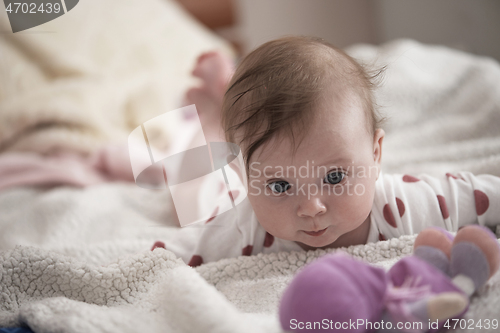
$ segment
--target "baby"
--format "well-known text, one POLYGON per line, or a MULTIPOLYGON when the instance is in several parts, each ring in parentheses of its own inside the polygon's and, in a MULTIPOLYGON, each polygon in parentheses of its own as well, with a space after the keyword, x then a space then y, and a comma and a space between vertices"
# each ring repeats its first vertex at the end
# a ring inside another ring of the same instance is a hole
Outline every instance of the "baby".
POLYGON ((438 226, 453 232, 464 225, 476 223, 492 227, 500 223, 500 178, 487 175, 475 176, 469 173, 447 174, 440 177, 380 174, 384 130, 380 129, 381 119, 375 107, 373 91, 377 74, 372 75, 343 51, 320 39, 305 37, 286 37, 263 44, 242 60, 227 86, 232 70, 231 61, 219 53, 209 53, 200 57, 194 74, 202 79, 203 85, 188 92, 188 100, 197 106, 207 141, 226 141, 238 144, 243 153, 245 168, 234 170, 247 186, 232 192, 232 197, 246 190, 248 197, 233 209, 218 216, 217 209, 204 226, 201 237, 195 248, 177 247, 173 250, 192 266, 224 258, 263 253, 345 247, 417 233, 429 226, 438 226))

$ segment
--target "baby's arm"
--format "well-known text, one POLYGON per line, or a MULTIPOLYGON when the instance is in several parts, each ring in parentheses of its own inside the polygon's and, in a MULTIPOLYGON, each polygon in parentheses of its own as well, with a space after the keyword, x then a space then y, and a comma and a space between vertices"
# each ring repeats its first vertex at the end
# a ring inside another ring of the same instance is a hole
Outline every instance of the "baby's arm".
POLYGON ((455 174, 448 174, 437 177, 422 175, 417 177, 406 175, 382 175, 377 183, 376 194, 372 214, 372 218, 379 230, 380 237, 385 239, 418 233, 425 228, 431 226, 438 226, 450 231, 456 231, 461 227, 470 224, 478 224, 493 227, 500 224, 500 208, 497 204, 500 199, 500 178, 489 175, 483 175, 475 176, 467 171, 455 174))
MULTIPOLYGON (((175 236, 168 240, 160 240, 157 245, 173 252, 187 264, 193 267, 199 266, 204 263, 217 261, 226 258, 233 258, 241 256, 248 256, 265 251, 266 246, 276 252, 283 249, 279 246, 270 246, 275 244, 270 244, 265 231, 259 225, 248 199, 243 197, 242 189, 231 189, 231 195, 237 204, 231 209, 224 211, 227 207, 223 200, 217 200, 219 203, 213 209, 211 204, 203 206, 203 202, 199 208, 207 220, 187 226, 176 232, 175 236), (239 198, 244 200, 239 202, 239 198)), ((211 188, 211 185, 203 188, 200 194, 202 198, 213 194, 213 192, 204 190, 211 188)), ((219 190, 219 199, 223 199, 229 195, 222 186, 219 190)))
MULTIPOLYGON (((231 58, 223 53, 214 51, 202 54, 198 59, 192 74, 195 77, 199 79, 201 85, 189 89, 186 94, 184 104, 189 105, 194 104, 197 111, 197 115, 189 114, 185 114, 186 121, 191 124, 195 128, 185 130, 187 140, 186 145, 182 145, 182 151, 187 151, 196 147, 202 147, 212 142, 224 142, 225 140, 220 117, 222 101, 227 84, 233 73, 233 62, 231 58), (199 126, 201 123, 201 130, 199 126)), ((171 170, 173 177, 179 172, 189 170, 188 172, 192 174, 203 173, 196 170, 199 165, 202 169, 205 166, 193 163, 193 159, 188 157, 188 154, 184 154, 181 163, 175 170, 171 170)), ((185 195, 190 196, 200 191, 195 184, 192 184, 185 195)))
POLYGON ((242 236, 240 231, 237 227, 235 211, 234 209, 217 216, 215 211, 213 217, 207 219, 207 221, 184 227, 176 232, 172 238, 158 241, 153 245, 152 250, 159 247, 164 248, 172 252, 190 266, 195 267, 208 262, 213 262, 225 258, 237 257, 243 255, 252 255, 241 250, 242 236))
POLYGON ((500 225, 500 206, 497 204, 500 203, 500 178, 490 175, 480 175, 476 176, 468 172, 463 172, 455 175, 451 174, 446 175, 449 183, 453 188, 455 194, 453 198, 458 206, 458 210, 459 228, 468 224, 478 223, 485 226, 494 227, 500 225), (469 200, 474 204, 468 209, 472 210, 472 215, 476 214, 476 218, 472 217, 472 221, 461 219, 461 215, 466 215, 462 207, 464 200, 469 200))
POLYGON ((189 89, 186 95, 186 104, 195 104, 198 112, 199 118, 203 128, 204 136, 207 142, 219 142, 224 141, 224 134, 221 125, 221 111, 222 101, 229 81, 234 71, 234 64, 231 58, 220 52, 206 52, 198 58, 196 66, 192 73, 193 75, 201 80, 200 86, 189 89))

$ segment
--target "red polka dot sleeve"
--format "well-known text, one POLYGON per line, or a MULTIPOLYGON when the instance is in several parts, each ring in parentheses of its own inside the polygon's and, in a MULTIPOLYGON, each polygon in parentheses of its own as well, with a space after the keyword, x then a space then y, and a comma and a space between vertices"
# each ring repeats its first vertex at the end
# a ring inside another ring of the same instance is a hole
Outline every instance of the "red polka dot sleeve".
POLYGON ((428 175, 389 175, 381 174, 377 182, 374 203, 371 215, 371 228, 369 241, 377 241, 417 233, 429 226, 438 226, 451 231, 457 231, 460 227, 470 224, 479 224, 493 227, 500 224, 500 178, 489 175, 476 175, 466 172, 446 173, 439 177, 432 177, 428 175))

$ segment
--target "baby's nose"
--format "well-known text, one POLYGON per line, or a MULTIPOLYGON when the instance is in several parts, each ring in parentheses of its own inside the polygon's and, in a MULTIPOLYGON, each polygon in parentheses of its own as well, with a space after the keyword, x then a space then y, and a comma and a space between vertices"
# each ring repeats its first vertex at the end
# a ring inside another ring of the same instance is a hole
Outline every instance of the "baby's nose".
POLYGON ((297 213, 299 217, 315 217, 313 216, 324 214, 327 210, 325 205, 319 197, 314 197, 312 198, 306 198, 300 202, 297 213))

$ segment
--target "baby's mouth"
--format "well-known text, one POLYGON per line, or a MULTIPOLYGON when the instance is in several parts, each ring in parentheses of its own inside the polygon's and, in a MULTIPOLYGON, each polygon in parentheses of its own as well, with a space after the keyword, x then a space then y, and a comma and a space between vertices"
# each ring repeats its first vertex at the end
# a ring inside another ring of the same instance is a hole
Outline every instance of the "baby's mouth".
POLYGON ((320 236, 325 232, 327 228, 324 228, 324 229, 317 231, 302 231, 305 233, 311 236, 320 236))

